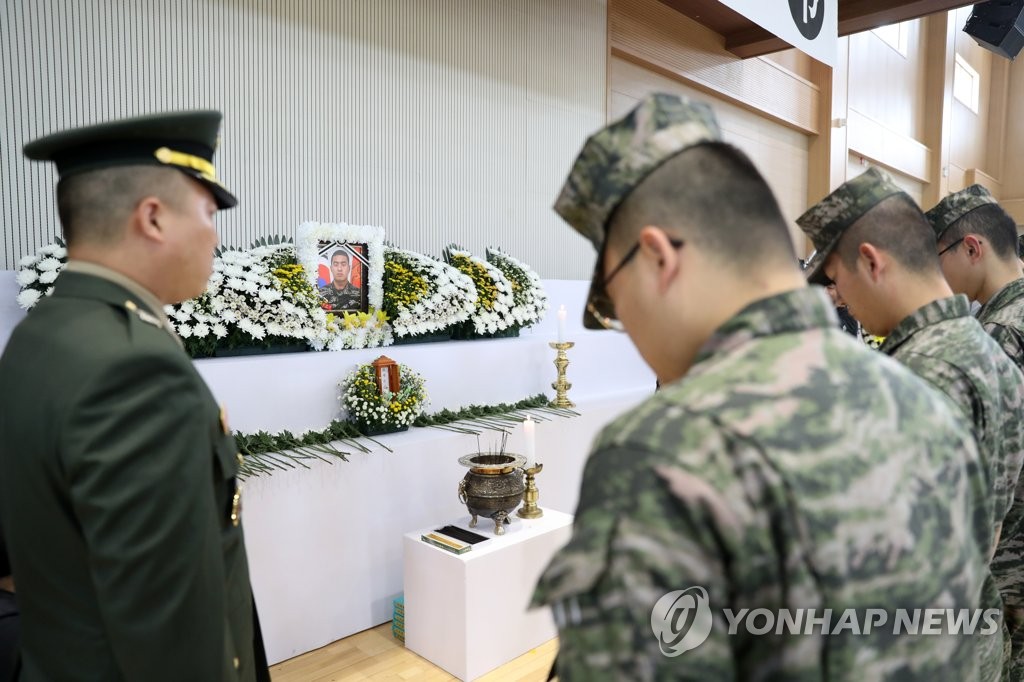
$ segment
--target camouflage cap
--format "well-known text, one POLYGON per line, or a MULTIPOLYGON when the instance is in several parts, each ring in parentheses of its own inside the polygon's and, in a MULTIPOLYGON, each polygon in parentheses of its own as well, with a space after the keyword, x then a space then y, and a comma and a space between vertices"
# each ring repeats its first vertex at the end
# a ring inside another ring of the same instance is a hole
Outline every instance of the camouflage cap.
POLYGON ((985 205, 998 203, 988 190, 980 184, 974 184, 960 191, 947 196, 925 214, 935 233, 937 239, 941 237, 953 224, 970 212, 985 205))
POLYGON ((827 280, 823 272, 824 262, 836 246, 844 231, 875 206, 885 199, 898 194, 905 194, 887 173, 876 167, 871 167, 868 171, 842 185, 829 195, 813 206, 797 219, 797 224, 812 242, 815 250, 806 263, 807 278, 811 283, 824 284, 827 280))
MULTIPOLYGON (((603 252, 609 218, 631 191, 664 162, 692 146, 721 140, 720 129, 710 106, 673 95, 657 93, 646 97, 625 116, 589 137, 576 159, 553 208, 567 223, 591 242, 600 256, 603 252)), ((588 299, 588 306, 584 313, 584 326, 593 329, 603 328, 593 313, 612 317, 613 312, 604 290, 599 257, 588 299)))

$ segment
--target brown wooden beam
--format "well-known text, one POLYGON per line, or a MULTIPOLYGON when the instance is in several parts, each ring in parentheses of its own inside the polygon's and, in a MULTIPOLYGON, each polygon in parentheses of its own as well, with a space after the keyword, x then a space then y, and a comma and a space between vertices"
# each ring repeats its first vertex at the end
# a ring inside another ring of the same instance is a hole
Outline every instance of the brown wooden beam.
POLYGON ((974 4, 976 2, 961 0, 913 0, 895 3, 890 0, 839 0, 839 35, 843 36, 865 31, 882 26, 918 18, 929 15, 947 11, 974 4))
MULTIPOLYGON (((844 36, 887 25, 960 8, 975 3, 969 0, 907 0, 895 3, 891 0, 839 0, 839 35, 844 36)), ((790 48, 789 44, 752 22, 746 21, 741 28, 723 34, 726 49, 742 59, 768 54, 790 48)), ((718 14, 707 12, 700 14, 692 11, 685 12, 714 31, 721 32, 716 23, 724 22, 724 13, 718 14)), ((678 0, 660 0, 679 12, 682 5, 678 0)), ((735 22, 732 14, 730 21, 735 22)))

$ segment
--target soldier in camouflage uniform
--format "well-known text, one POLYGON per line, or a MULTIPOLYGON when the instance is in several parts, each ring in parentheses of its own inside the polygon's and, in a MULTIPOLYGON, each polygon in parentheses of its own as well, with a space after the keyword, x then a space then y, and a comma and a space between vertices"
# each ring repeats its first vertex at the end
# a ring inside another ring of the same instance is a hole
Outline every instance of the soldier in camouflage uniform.
POLYGON ((333 252, 331 259, 331 269, 333 280, 319 289, 319 295, 330 305, 330 310, 344 311, 361 310, 361 290, 349 282, 350 268, 350 262, 349 255, 341 250, 333 252))
POLYGON ((871 333, 887 336, 879 351, 894 357, 947 395, 959 408, 975 435, 987 470, 993 505, 991 523, 994 541, 1001 539, 1004 517, 1017 526, 1024 511, 1024 501, 1014 500, 1024 456, 1024 422, 1019 418, 1024 401, 1024 375, 970 315, 967 297, 953 294, 941 273, 932 229, 916 204, 881 170, 874 168, 846 183, 796 220, 817 248, 808 264, 809 280, 814 283, 834 282, 851 310, 871 333))
MULTIPOLYGON (((973 185, 942 200, 926 214, 937 238, 942 271, 953 290, 983 304, 977 319, 1018 367, 1024 370, 1024 275, 1018 257, 1016 224, 982 185, 973 185)), ((1024 607, 1024 481, 1018 479, 1013 507, 1004 520, 1000 541, 991 565, 1007 611, 1007 625, 1013 637, 1013 679, 1024 679, 1024 607)), ((1019 419, 1021 414, 1015 413, 1012 418, 1019 419)))
POLYGON ((557 671, 561 680, 977 680, 984 642, 999 636, 912 636, 879 629, 857 636, 729 633, 720 609, 853 608, 876 606, 978 608, 986 578, 991 532, 973 518, 986 504, 986 485, 973 439, 947 400, 900 365, 842 333, 825 292, 805 287, 784 220, 766 184, 743 153, 724 143, 709 107, 668 95, 651 95, 627 115, 587 140, 554 207, 569 224, 593 243, 599 254, 583 324, 624 328, 661 382, 661 391, 602 430, 585 468, 572 538, 541 576, 532 604, 551 605, 561 632, 557 671), (665 594, 693 587, 705 588, 714 613, 707 640, 676 658, 662 653, 666 642, 654 636, 655 606, 665 594))

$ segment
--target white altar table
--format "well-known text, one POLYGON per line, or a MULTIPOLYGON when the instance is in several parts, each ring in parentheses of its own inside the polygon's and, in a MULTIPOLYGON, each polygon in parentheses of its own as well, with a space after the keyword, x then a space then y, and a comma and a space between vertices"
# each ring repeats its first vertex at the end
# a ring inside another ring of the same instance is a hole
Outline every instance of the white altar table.
MULTIPOLYGON (((405 618, 406 647, 464 681, 474 680, 555 637, 557 633, 550 609, 527 610, 537 580, 555 552, 571 538, 572 515, 546 509, 540 519, 524 520, 514 515, 503 536, 492 535, 493 523, 483 518, 475 531, 489 538, 463 555, 456 555, 423 542, 420 535, 436 529, 437 524, 404 536, 405 618)), ((470 517, 465 516, 452 523, 467 529, 470 517)))

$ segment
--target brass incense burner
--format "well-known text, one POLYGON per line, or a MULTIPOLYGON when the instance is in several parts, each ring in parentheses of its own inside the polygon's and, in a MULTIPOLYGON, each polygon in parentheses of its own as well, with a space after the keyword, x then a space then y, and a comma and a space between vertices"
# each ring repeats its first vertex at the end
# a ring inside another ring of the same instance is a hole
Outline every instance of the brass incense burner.
POLYGON ((461 457, 459 463, 471 469, 460 482, 458 488, 459 501, 466 505, 472 517, 469 527, 476 527, 479 516, 490 518, 495 522, 494 534, 502 536, 505 532, 504 525, 510 523, 508 517, 521 503, 526 489, 522 468, 526 461, 525 457, 502 452, 497 454, 474 454, 461 457))

